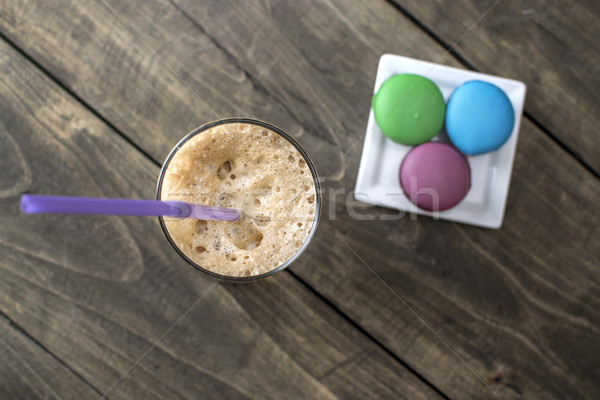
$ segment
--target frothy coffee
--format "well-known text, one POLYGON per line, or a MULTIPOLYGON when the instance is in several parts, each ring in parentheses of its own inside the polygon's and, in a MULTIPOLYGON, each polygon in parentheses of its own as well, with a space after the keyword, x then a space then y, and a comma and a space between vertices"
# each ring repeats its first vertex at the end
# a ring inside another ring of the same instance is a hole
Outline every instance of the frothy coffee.
POLYGON ((164 174, 160 195, 162 200, 183 201, 198 204, 234 208, 242 212, 242 218, 237 222, 207 221, 188 219, 164 219, 165 227, 173 242, 185 256, 200 267, 220 275, 242 277, 262 275, 282 265, 298 252, 309 236, 315 220, 317 203, 314 177, 304 158, 294 145, 279 134, 262 126, 248 123, 226 123, 211 127, 190 138, 179 148, 171 159, 164 174))

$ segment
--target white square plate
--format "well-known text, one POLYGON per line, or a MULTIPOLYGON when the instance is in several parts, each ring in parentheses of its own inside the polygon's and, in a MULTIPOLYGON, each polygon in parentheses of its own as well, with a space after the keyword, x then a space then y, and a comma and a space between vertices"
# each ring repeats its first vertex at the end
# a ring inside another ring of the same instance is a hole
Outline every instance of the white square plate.
MULTIPOLYGON (((371 204, 489 228, 499 228, 502 224, 525 97, 526 87, 522 82, 454 68, 390 54, 385 54, 380 58, 374 89, 375 95, 383 82, 395 74, 410 73, 421 75, 431 80, 438 86, 447 102, 453 90, 466 81, 479 80, 490 82, 503 90, 511 101, 515 116, 515 123, 509 140, 498 150, 481 155, 467 157, 471 168, 471 187, 465 198, 456 206, 447 210, 434 213, 420 209, 410 202, 401 189, 399 182, 399 167, 404 157, 412 147, 398 144, 385 137, 375 122, 373 110, 370 111, 362 155, 354 195, 356 200, 371 204)), ((445 140, 442 135, 436 136, 433 140, 445 140)))

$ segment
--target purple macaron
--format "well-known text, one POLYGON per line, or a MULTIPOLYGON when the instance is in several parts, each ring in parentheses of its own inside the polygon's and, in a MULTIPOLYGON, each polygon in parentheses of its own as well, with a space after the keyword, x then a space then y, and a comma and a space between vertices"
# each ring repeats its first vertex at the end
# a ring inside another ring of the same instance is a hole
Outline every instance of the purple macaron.
POLYGON ((408 152, 400 167, 399 179, 404 192, 409 200, 420 208, 429 211, 442 211, 454 207, 465 197, 471 185, 470 168, 467 158, 452 146, 439 142, 428 142, 415 147, 408 152))

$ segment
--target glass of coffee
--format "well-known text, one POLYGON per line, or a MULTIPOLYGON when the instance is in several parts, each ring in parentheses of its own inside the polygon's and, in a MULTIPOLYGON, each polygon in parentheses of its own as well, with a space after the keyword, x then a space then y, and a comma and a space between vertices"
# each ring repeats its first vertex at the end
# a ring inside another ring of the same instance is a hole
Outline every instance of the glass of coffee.
POLYGON ((235 222, 159 217, 159 221, 166 238, 178 254, 195 268, 216 277, 236 281, 248 281, 266 277, 286 268, 305 250, 315 233, 319 220, 321 204, 320 187, 315 167, 306 153, 294 139, 277 127, 258 120, 243 118, 228 118, 208 123, 194 130, 182 139, 169 154, 161 170, 157 187, 157 199, 164 201, 183 201, 196 204, 233 208, 241 212, 242 217, 235 222))

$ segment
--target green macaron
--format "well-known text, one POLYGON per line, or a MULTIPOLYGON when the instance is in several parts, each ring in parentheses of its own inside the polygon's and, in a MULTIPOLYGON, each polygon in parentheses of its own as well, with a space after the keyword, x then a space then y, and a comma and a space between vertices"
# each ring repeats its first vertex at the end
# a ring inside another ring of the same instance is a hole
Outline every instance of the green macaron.
POLYGON ((429 141, 442 129, 445 113, 445 104, 443 96, 437 85, 430 80, 422 76, 413 74, 399 74, 391 77, 384 82, 373 99, 372 106, 376 122, 383 134, 395 142, 406 145, 413 146, 429 141))

